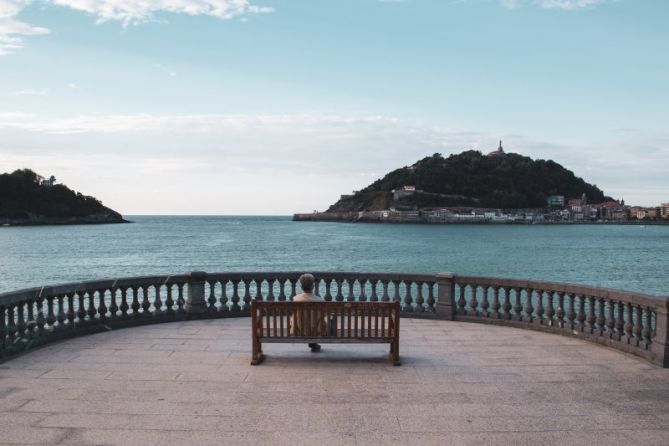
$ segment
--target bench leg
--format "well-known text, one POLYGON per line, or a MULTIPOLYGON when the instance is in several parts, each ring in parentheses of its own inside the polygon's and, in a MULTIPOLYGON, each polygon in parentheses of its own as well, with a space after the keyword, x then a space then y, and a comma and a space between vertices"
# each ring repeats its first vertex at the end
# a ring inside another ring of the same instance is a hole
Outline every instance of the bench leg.
POLYGON ((397 366, 401 365, 401 362, 399 356, 399 345, 396 344, 396 342, 391 342, 390 345, 390 351, 389 358, 393 365, 397 366))
POLYGON ((251 365, 259 365, 262 361, 264 358, 262 351, 261 342, 256 342, 258 343, 254 343, 253 347, 251 365))

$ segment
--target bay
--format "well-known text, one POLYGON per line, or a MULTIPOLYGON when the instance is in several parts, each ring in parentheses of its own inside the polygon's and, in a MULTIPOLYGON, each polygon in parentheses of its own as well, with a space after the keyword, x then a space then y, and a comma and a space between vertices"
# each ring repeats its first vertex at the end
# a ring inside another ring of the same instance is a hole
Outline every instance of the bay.
POLYGON ((212 272, 239 271, 327 271, 433 273, 448 271, 463 274, 546 280, 594 285, 661 295, 669 295, 669 226, 576 225, 572 226, 510 225, 411 225, 293 222, 290 217, 178 216, 128 216, 134 224, 114 225, 20 227, 0 228, 0 292, 29 287, 77 281, 158 274, 178 274, 196 270, 212 272))

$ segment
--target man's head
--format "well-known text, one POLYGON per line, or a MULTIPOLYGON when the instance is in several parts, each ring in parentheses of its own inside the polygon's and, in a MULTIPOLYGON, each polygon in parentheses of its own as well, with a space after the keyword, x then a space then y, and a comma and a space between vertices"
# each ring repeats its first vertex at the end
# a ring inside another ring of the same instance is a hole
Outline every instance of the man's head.
POLYGON ((315 280, 314 276, 311 274, 307 273, 302 275, 298 279, 302 289, 305 293, 309 293, 313 292, 315 280))

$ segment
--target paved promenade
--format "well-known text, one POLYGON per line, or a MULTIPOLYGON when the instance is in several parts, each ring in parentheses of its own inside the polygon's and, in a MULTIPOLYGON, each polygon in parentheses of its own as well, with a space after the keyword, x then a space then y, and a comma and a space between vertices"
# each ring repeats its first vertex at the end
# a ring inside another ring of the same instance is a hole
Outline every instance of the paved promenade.
POLYGON ((264 349, 268 359, 260 366, 250 367, 250 319, 240 318, 153 325, 92 335, 51 345, 0 365, 0 444, 125 445, 244 445, 248 444, 331 445, 465 445, 504 444, 521 445, 609 444, 669 445, 669 369, 660 369, 634 357, 582 341, 525 330, 465 323, 403 319, 401 330, 402 367, 394 367, 385 362, 386 345, 325 345, 320 354, 313 354, 303 345, 267 344, 264 349))

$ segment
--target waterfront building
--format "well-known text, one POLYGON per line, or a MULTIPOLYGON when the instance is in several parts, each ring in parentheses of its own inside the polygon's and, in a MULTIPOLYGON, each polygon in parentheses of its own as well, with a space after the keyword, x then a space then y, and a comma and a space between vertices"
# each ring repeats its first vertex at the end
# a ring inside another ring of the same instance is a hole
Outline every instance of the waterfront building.
POLYGON ((404 185, 402 188, 398 189, 393 189, 393 197, 394 201, 396 201, 402 198, 413 195, 415 193, 423 192, 421 190, 417 190, 415 186, 413 185, 404 185))
POLYGON ((664 219, 669 219, 669 203, 662 203, 660 207, 661 209, 661 217, 664 219))
POLYGON ((549 196, 547 200, 547 204, 548 208, 555 209, 560 209, 564 208, 565 198, 563 195, 552 195, 554 196, 549 196))

